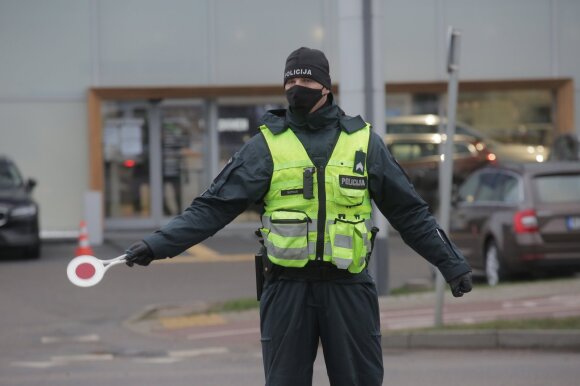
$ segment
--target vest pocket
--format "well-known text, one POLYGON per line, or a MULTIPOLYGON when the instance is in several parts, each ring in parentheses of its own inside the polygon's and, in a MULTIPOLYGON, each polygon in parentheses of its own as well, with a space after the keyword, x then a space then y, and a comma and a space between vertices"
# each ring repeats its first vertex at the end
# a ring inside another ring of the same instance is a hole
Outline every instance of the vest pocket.
POLYGON ((362 204, 364 199, 365 190, 348 188, 337 186, 335 189, 334 200, 337 204, 345 206, 357 206, 362 204))
POLYGON ((334 223, 329 224, 329 234, 332 252, 332 263, 340 269, 347 269, 353 273, 358 273, 365 267, 367 254, 370 250, 369 245, 368 231, 364 221, 352 222, 346 221, 339 219, 335 219, 334 223))
POLYGON ((304 212, 298 211, 280 210, 272 212, 271 217, 263 217, 263 226, 260 230, 262 234, 269 259, 276 264, 287 267, 303 267, 308 261, 308 224, 312 221, 304 212))

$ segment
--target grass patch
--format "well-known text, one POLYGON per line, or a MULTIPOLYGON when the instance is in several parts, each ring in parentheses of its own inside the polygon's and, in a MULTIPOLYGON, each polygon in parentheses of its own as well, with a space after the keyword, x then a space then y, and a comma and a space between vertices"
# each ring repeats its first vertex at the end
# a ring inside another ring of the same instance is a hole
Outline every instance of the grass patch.
POLYGON ((453 330, 487 330, 491 329, 498 330, 505 330, 509 329, 520 330, 543 329, 547 330, 568 329, 580 329, 580 316, 576 317, 556 318, 532 319, 510 320, 499 320, 472 324, 450 325, 434 328, 421 329, 421 330, 438 331, 442 330, 446 331, 453 330))
POLYGON ((236 312, 254 309, 259 307, 259 302, 254 298, 243 298, 239 299, 235 299, 227 301, 222 303, 218 303, 211 306, 206 312, 208 313, 231 312, 236 312))
POLYGON ((432 292, 434 288, 420 287, 415 287, 404 286, 396 288, 390 290, 388 296, 401 296, 420 293, 432 292))

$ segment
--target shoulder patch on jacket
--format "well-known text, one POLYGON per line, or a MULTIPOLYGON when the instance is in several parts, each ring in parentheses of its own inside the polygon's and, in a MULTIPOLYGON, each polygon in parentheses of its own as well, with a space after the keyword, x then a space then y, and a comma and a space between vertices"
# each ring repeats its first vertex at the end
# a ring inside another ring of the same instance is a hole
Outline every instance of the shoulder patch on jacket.
POLYGON ((348 116, 344 115, 340 120, 340 124, 341 128, 347 132, 349 134, 357 131, 365 127, 366 126, 366 122, 364 121, 360 115, 353 117, 348 116))
POLYGON ((260 120, 261 124, 266 125, 271 132, 275 135, 279 134, 284 131, 288 128, 285 117, 286 115, 286 109, 277 109, 275 110, 270 110, 262 116, 260 120))

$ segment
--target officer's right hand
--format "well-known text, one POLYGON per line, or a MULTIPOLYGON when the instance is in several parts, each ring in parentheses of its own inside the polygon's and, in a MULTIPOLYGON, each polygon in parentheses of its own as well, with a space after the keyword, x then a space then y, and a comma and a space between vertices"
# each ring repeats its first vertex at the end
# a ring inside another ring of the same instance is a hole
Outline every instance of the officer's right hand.
POLYGON ((138 241, 131 245, 126 251, 126 265, 131 267, 135 264, 146 266, 150 264, 154 259, 153 253, 148 245, 143 241, 138 241))

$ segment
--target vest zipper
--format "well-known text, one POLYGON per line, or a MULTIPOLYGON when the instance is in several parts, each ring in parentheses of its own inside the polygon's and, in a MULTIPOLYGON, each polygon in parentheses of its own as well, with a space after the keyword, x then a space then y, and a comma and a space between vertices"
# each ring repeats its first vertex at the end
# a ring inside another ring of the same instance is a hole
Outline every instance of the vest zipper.
POLYGON ((317 172, 318 194, 318 214, 317 233, 316 256, 316 260, 322 261, 324 253, 324 241, 326 218, 326 203, 325 180, 325 166, 319 166, 315 168, 317 172))

